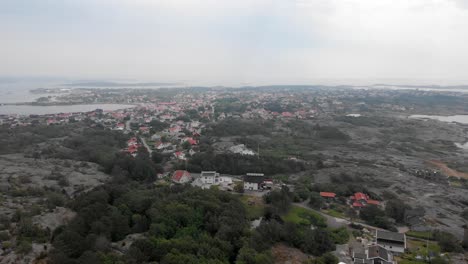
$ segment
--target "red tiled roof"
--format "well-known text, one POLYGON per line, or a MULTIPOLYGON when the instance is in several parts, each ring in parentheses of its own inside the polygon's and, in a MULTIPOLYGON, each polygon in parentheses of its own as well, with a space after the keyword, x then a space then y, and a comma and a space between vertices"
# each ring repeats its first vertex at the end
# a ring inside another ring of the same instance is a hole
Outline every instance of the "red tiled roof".
POLYGON ((180 181, 183 176, 190 176, 190 173, 188 171, 182 170, 176 170, 172 176, 172 180, 177 181, 177 182, 180 181))
POLYGON ((192 138, 187 138, 187 140, 185 140, 191 144, 189 145, 196 145, 197 143, 197 141, 192 138))
POLYGON ((337 195, 335 193, 329 192, 320 192, 320 196, 329 198, 333 198, 337 195))
POLYGON ((366 195, 363 193, 358 192, 360 193, 355 193, 355 199, 358 200, 366 200, 367 202, 368 198, 367 195, 366 195))
POLYGON ((374 205, 378 205, 381 203, 379 201, 373 200, 367 200, 367 203, 370 204, 374 205))
POLYGON ((355 202, 351 205, 354 207, 364 207, 364 205, 359 202, 355 202))

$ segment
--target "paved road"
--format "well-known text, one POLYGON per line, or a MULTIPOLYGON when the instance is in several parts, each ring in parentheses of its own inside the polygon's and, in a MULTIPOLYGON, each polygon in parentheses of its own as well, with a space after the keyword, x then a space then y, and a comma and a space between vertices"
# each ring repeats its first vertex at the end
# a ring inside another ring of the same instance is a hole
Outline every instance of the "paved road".
MULTIPOLYGON (((348 226, 351 222, 349 220, 328 215, 320 211, 313 209, 307 205, 307 201, 305 201, 301 203, 294 203, 294 205, 311 210, 312 210, 320 214, 327 219, 327 224, 329 227, 336 228, 344 226, 348 226)), ((386 231, 384 229, 366 224, 360 222, 354 221, 354 223, 361 225, 364 227, 373 229, 386 231)))
POLYGON ((147 150, 149 154, 150 158, 152 154, 152 151, 148 144, 146 142, 144 138, 142 137, 140 137, 140 139, 144 146, 147 150))
POLYGON ((132 122, 131 118, 130 120, 126 121, 125 126, 125 128, 127 132, 131 132, 130 123, 132 122))

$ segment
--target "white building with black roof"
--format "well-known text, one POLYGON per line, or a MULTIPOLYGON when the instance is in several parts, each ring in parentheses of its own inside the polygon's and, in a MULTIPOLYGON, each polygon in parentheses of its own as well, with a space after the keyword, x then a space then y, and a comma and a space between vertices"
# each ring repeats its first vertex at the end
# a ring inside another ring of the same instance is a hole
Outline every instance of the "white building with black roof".
POLYGON ((262 189, 262 188, 265 178, 263 173, 248 173, 244 176, 243 181, 244 179, 244 190, 258 190, 262 189))
POLYGON ((218 183, 220 175, 220 174, 215 171, 202 171, 200 177, 202 183, 205 184, 213 185, 218 183))
POLYGON ((393 256, 390 251, 386 250, 384 247, 377 245, 372 245, 367 247, 365 251, 361 253, 355 252, 353 252, 353 263, 356 264, 392 264, 396 263, 393 260, 393 256))
POLYGON ((376 241, 377 245, 379 245, 392 252, 397 253, 404 253, 406 248, 406 235, 402 233, 400 233, 385 231, 377 230, 376 233, 376 241))

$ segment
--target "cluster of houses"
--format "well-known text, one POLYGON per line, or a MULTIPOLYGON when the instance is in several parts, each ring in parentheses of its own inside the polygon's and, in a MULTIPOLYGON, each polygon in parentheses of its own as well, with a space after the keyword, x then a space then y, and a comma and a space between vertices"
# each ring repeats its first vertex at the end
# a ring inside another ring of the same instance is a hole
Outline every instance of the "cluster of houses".
POLYGON ((138 149, 143 145, 139 143, 137 138, 135 137, 131 137, 127 142, 127 148, 126 148, 123 150, 134 157, 136 157, 138 150, 138 149))
POLYGON ((115 125, 118 121, 113 118, 114 113, 125 111, 124 110, 112 111, 104 111, 101 109, 96 109, 96 110, 85 112, 79 112, 61 113, 38 115, 37 114, 23 115, 14 114, 8 115, 0 115, 0 125, 8 125, 12 128, 16 127, 20 127, 36 125, 55 125, 68 124, 66 123, 81 121, 87 119, 91 120, 104 126, 109 128, 114 129, 115 125))
POLYGON ((201 122, 197 120, 191 120, 184 111, 195 111, 200 117, 206 112, 196 110, 196 106, 201 107, 203 103, 193 105, 191 104, 181 104, 177 102, 163 102, 156 104, 148 104, 142 105, 134 109, 129 117, 127 130, 135 132, 140 136, 145 139, 152 151, 156 151, 165 154, 171 154, 176 160, 186 160, 188 156, 194 155, 197 151, 201 132, 205 125, 201 122), (154 125, 163 125, 168 128, 154 127, 154 125))
POLYGON ((394 256, 399 255, 404 253, 407 246, 406 239, 406 235, 402 233, 390 232, 388 231, 376 230, 375 236, 375 240, 368 244, 364 245, 358 245, 350 248, 352 259, 354 264, 395 264, 394 256))
POLYGON ((248 173, 242 177, 242 179, 237 178, 229 176, 224 176, 219 173, 215 171, 203 171, 195 177, 192 174, 185 170, 177 170, 172 174, 171 179, 174 183, 178 183, 182 184, 191 182, 193 186, 198 186, 204 188, 208 188, 212 186, 218 186, 223 187, 227 190, 232 191, 234 182, 243 182, 243 189, 247 191, 261 191, 273 188, 273 180, 265 178, 264 174, 260 173, 248 173))
MULTIPOLYGON (((379 206, 380 202, 376 200, 371 199, 368 195, 361 192, 358 192, 349 197, 349 201, 351 206, 356 209, 359 209, 367 206, 368 205, 372 205, 379 206)), ((327 201, 332 201, 336 198, 336 194, 332 192, 320 192, 320 196, 326 200, 327 201)))
POLYGON ((352 202, 352 206, 355 208, 360 208, 364 207, 368 205, 375 205, 377 206, 381 203, 378 201, 370 199, 370 198, 368 195, 361 192, 358 192, 351 196, 350 199, 352 202))

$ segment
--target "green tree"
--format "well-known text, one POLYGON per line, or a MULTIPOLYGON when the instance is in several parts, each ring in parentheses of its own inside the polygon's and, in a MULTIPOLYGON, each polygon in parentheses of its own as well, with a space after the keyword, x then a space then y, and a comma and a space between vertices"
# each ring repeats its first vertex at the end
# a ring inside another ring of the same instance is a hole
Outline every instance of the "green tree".
POLYGON ((312 208, 316 209, 320 209, 323 205, 324 203, 323 199, 318 192, 311 192, 309 198, 309 204, 312 208))
POLYGON ((409 206, 402 201, 398 199, 388 200, 385 207, 385 211, 386 215, 394 219, 399 223, 403 223, 405 220, 405 211, 410 208, 409 206))
POLYGON ((236 264, 267 264, 272 263, 274 262, 272 256, 268 254, 255 252, 256 251, 248 246, 243 246, 240 250, 236 260, 236 264))
POLYGON ((235 183, 234 188, 233 188, 235 192, 242 193, 244 193, 244 186, 243 182, 239 181, 235 183))
POLYGON ((32 246, 31 242, 24 240, 23 240, 19 242, 18 245, 15 250, 16 252, 17 253, 23 255, 27 254, 32 250, 32 246))
POLYGON ((461 252, 462 250, 461 244, 456 237, 452 234, 447 232, 441 231, 438 231, 434 232, 434 237, 438 242, 440 246, 442 251, 447 252, 461 252))
POLYGON ((320 256, 325 253, 336 249, 336 247, 332 240, 328 231, 327 230, 318 228, 314 230, 306 230, 304 234, 304 241, 301 247, 305 252, 312 254, 316 256, 320 256))
POLYGON ((271 205, 278 213, 284 213, 288 211, 290 207, 292 202, 292 198, 291 197, 292 195, 287 187, 283 186, 281 190, 274 190, 270 192, 264 196, 264 199, 266 203, 271 205))
POLYGON ((66 256, 74 258, 78 258, 86 249, 87 245, 85 240, 82 236, 75 232, 70 230, 66 230, 58 235, 54 240, 54 248, 61 252, 63 252, 66 256))
POLYGON ((155 164, 159 164, 163 162, 164 160, 164 155, 158 152, 152 152, 151 158, 152 160, 155 164))
POLYGON ((183 144, 182 142, 182 148, 186 150, 189 150, 191 148, 191 144, 187 141, 186 140, 183 144))
POLYGON ((156 131, 161 131, 169 127, 169 124, 165 123, 166 122, 162 122, 158 120, 152 120, 150 123, 151 128, 155 130, 156 131))
POLYGON ((111 214, 110 216, 112 225, 112 233, 111 238, 112 236, 112 241, 117 241, 123 239, 129 232, 130 234, 129 220, 126 216, 121 213, 116 209, 114 209, 111 214))

